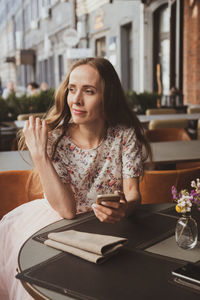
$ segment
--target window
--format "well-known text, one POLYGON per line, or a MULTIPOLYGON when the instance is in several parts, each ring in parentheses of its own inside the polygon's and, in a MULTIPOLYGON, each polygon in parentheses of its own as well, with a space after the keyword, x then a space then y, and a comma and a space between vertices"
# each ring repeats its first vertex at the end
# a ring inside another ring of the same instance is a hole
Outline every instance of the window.
POLYGON ((171 4, 171 14, 170 35, 170 88, 175 87, 179 89, 181 92, 182 88, 183 68, 183 2, 181 1, 179 2, 180 6, 175 2, 171 4))
POLYGON ((43 7, 47 7, 51 6, 51 0, 42 0, 42 5, 43 7))
POLYGON ((37 20, 39 17, 39 5, 38 0, 32 0, 31 3, 31 20, 37 20))
POLYGON ((37 71, 38 69, 37 78, 39 83, 41 84, 43 80, 42 79, 43 66, 42 63, 43 65, 42 61, 39 61, 38 64, 37 71))
POLYGON ((28 83, 32 81, 32 66, 28 65, 25 66, 26 72, 26 77, 25 82, 26 80, 26 85, 27 87, 28 83))
POLYGON ((31 17, 31 7, 29 2, 25 7, 24 10, 24 26, 25 30, 29 29, 31 17))
POLYGON ((132 67, 133 61, 132 52, 132 25, 133 24, 129 23, 121 27, 121 78, 122 84, 125 90, 129 90, 133 88, 133 78, 132 73, 133 65, 132 67))
POLYGON ((48 61, 46 58, 44 61, 44 71, 43 69, 44 73, 43 72, 44 77, 43 78, 45 82, 47 82, 49 85, 48 76, 48 72, 49 70, 48 65, 48 61))
POLYGON ((97 57, 105 57, 106 55, 106 41, 105 37, 103 37, 98 39, 97 38, 95 45, 95 53, 97 57))
POLYGON ((64 67, 63 62, 63 55, 59 55, 58 58, 58 65, 59 71, 58 69, 59 75, 59 81, 60 83, 63 79, 64 72, 63 65, 64 67))
POLYGON ((43 82, 47 82, 50 87, 55 87, 55 80, 54 65, 54 61, 53 56, 49 57, 49 58, 38 62, 38 72, 37 77, 40 84, 43 82))
POLYGON ((170 39, 169 41, 170 24, 169 11, 168 4, 162 6, 155 12, 154 17, 154 90, 158 92, 163 95, 168 95, 170 87, 170 81, 169 83, 170 76, 170 72, 169 68, 170 64, 169 62, 170 56, 170 39))
POLYGON ((48 67, 49 71, 48 75, 48 79, 47 83, 48 83, 50 87, 54 87, 55 86, 54 69, 54 58, 52 55, 50 58, 49 56, 48 63, 48 67))
POLYGON ((25 66, 26 65, 21 65, 17 67, 17 85, 26 87, 27 85, 27 72, 25 66))

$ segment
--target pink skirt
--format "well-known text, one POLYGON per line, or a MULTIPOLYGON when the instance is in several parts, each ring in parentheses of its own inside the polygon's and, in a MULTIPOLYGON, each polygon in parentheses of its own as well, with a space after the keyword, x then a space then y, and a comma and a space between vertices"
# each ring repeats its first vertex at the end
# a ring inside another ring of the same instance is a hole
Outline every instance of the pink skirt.
POLYGON ((33 299, 26 291, 19 280, 15 278, 16 273, 17 273, 16 269, 18 268, 18 254, 21 247, 26 240, 37 231, 46 226, 58 220, 62 219, 58 214, 50 205, 46 199, 39 199, 27 203, 20 206, 13 210, 3 217, 3 218, 0 222, 0 291, 0 300, 26 300, 33 299))

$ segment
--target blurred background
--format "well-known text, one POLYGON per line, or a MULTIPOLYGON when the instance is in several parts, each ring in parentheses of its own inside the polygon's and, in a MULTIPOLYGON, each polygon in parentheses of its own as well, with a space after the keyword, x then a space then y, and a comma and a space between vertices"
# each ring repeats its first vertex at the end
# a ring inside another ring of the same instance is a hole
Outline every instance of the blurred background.
POLYGON ((0 122, 16 120, 20 114, 45 112, 52 103, 53 92, 64 78, 74 60, 90 56, 105 57, 111 61, 118 73, 130 103, 138 114, 144 114, 147 108, 162 107, 177 107, 183 112, 188 105, 200 106, 200 0, 195 0, 0 0, 0 42, 1 46, 0 57, 0 122))

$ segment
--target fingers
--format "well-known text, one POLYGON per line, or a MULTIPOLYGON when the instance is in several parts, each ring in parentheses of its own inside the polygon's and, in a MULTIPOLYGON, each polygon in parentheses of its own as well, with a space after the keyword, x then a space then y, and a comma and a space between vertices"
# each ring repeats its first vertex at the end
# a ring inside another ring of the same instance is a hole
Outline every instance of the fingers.
POLYGON ((113 217, 111 211, 107 211, 107 214, 102 211, 99 209, 98 208, 96 204, 93 204, 92 207, 97 218, 102 222, 111 223, 115 223, 119 221, 120 221, 120 217, 113 217))
POLYGON ((28 120, 25 121, 24 125, 23 132, 27 131, 27 129, 30 129, 35 128, 35 118, 32 116, 30 116, 28 120))
POLYGON ((96 216, 101 222, 114 223, 115 223, 119 221, 126 216, 127 207, 128 205, 125 195, 122 191, 118 190, 114 191, 114 193, 120 196, 120 202, 112 201, 103 201, 102 200, 101 205, 96 203, 92 204, 92 207, 96 216))
POLYGON ((103 206, 112 208, 117 209, 120 207, 120 202, 116 201, 102 201, 101 204, 103 206))
POLYGON ((101 205, 112 208, 116 209, 116 210, 120 208, 121 207, 121 203, 127 203, 127 201, 125 197, 125 195, 122 191, 118 190, 114 191, 114 194, 116 194, 120 196, 120 202, 116 201, 103 201, 102 200, 101 205))
POLYGON ((41 123, 42 129, 44 135, 46 136, 47 134, 47 124, 45 120, 43 118, 42 121, 40 119, 41 123))
MULTIPOLYGON (((107 206, 100 205, 96 204, 92 204, 92 207, 96 216, 101 222, 114 223, 119 221, 125 216, 126 210, 126 201, 125 203, 124 201, 119 203, 109 202, 109 207, 107 206), (112 208, 111 206, 112 204, 112 208)), ((108 204, 108 201, 105 203, 108 204)))
POLYGON ((24 124, 23 131, 24 133, 26 131, 29 126, 29 121, 27 119, 24 124))
POLYGON ((120 199, 126 201, 125 194, 120 190, 116 190, 115 189, 114 194, 118 194, 120 197, 120 199))
POLYGON ((28 129, 36 129, 36 130, 40 129, 44 129, 46 131, 47 129, 46 122, 43 118, 42 120, 38 117, 35 118, 34 116, 30 116, 28 121, 27 119, 26 122, 25 120, 23 131, 26 131, 28 129))
POLYGON ((35 121, 35 124, 36 128, 41 128, 42 126, 42 122, 40 118, 38 116, 35 121))
POLYGON ((30 116, 29 119, 29 128, 34 128, 35 126, 35 118, 32 116, 30 116))
POLYGON ((42 156, 46 155, 47 139, 47 127, 46 122, 45 120, 41 120, 38 116, 36 119, 33 115, 28 118, 30 119, 25 122, 23 130, 26 144, 30 152, 32 157, 39 158, 42 156))

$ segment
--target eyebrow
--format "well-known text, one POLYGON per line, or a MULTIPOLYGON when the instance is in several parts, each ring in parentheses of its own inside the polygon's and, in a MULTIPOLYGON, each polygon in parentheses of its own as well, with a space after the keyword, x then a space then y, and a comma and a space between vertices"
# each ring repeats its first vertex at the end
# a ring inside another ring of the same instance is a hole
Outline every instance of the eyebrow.
MULTIPOLYGON (((83 85, 83 88, 94 88, 96 91, 97 89, 98 88, 92 85, 83 85)), ((69 82, 68 87, 72 87, 76 86, 76 84, 70 83, 69 82)))

